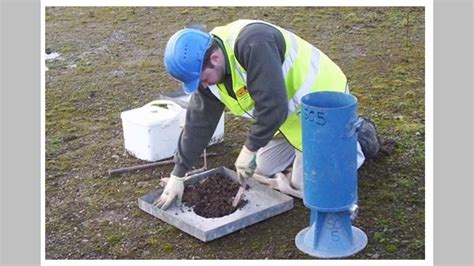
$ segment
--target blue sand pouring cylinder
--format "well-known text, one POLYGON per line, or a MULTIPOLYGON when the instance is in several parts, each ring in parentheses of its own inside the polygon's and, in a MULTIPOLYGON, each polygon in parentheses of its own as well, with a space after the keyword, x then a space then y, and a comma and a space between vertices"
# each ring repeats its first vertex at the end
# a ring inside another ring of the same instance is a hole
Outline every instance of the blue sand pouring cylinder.
POLYGON ((310 226, 298 233, 295 240, 297 247, 304 252, 315 257, 328 258, 346 257, 355 254, 364 248, 367 243, 367 237, 363 231, 351 225, 350 210, 357 201, 357 134, 356 130, 357 112, 357 98, 349 94, 328 91, 311 93, 306 95, 302 98, 302 107, 301 111, 302 127, 304 187, 304 196, 303 201, 306 207, 311 208, 310 226))

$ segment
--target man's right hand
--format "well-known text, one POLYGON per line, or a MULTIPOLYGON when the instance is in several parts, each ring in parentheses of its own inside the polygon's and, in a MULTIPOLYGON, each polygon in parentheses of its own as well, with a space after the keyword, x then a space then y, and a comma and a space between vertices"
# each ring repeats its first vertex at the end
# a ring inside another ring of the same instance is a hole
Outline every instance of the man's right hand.
POLYGON ((164 210, 165 210, 170 206, 175 199, 178 206, 182 205, 181 204, 182 197, 184 190, 184 177, 178 177, 174 175, 171 174, 168 182, 163 192, 160 197, 152 204, 164 210))

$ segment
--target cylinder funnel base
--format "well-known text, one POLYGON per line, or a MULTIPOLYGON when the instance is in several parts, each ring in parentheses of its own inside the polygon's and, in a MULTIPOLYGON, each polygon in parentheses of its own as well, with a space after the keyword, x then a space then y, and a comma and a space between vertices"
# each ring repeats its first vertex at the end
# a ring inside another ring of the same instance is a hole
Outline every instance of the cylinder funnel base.
POLYGON ((353 255, 364 249, 368 241, 366 234, 361 230, 351 225, 350 214, 348 211, 338 212, 333 213, 319 212, 313 210, 312 217, 312 224, 298 233, 295 239, 295 243, 298 249, 311 256, 321 258, 341 258, 353 255))

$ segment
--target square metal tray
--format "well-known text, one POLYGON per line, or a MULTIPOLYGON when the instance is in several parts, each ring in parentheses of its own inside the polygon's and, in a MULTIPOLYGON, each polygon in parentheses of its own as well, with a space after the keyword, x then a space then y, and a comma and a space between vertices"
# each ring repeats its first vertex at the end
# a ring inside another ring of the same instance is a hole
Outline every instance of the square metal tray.
MULTIPOLYGON (((139 208, 152 215, 205 242, 213 240, 269 218, 289 210, 293 208, 293 198, 259 183, 255 180, 250 178, 247 183, 250 187, 244 194, 244 198, 249 202, 229 215, 217 218, 206 218, 198 215, 184 207, 178 207, 174 203, 165 211, 153 206, 154 200, 160 196, 164 189, 162 189, 150 193, 138 199, 139 208)), ((211 175, 218 174, 237 180, 236 172, 224 167, 219 167, 189 177, 185 182, 185 186, 190 186, 211 175)))

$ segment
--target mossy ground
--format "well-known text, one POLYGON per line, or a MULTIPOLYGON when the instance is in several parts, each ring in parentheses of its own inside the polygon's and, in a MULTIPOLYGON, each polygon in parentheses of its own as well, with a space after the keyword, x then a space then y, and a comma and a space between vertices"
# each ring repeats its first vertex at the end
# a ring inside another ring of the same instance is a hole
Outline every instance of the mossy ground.
MULTIPOLYGON (((136 199, 158 188, 160 177, 166 177, 171 169, 171 165, 118 177, 109 177, 107 170, 145 163, 124 152, 120 113, 159 98, 159 93, 175 91, 180 85, 166 74, 162 61, 164 46, 171 35, 188 23, 206 24, 209 29, 240 18, 262 19, 290 29, 322 50, 343 69, 359 102, 359 112, 373 118, 381 135, 397 142, 397 147, 391 155, 379 160, 366 162, 359 172, 359 195, 360 215, 354 224, 368 235, 369 242, 365 250, 350 258, 361 259, 423 259, 425 255, 425 145, 424 140, 425 124, 425 47, 424 9, 409 7, 206 7, 46 7, 46 47, 61 54, 61 58, 47 63, 45 100, 46 130, 46 259, 120 258, 125 259, 218 259, 233 258, 306 259, 313 258, 297 250, 294 243, 295 235, 308 225, 309 211, 297 198, 293 210, 205 244, 139 209, 136 199)), ((244 140, 248 123, 227 114, 224 143, 211 147, 209 151, 230 155, 209 158, 210 167, 224 166, 231 168, 244 140)))

